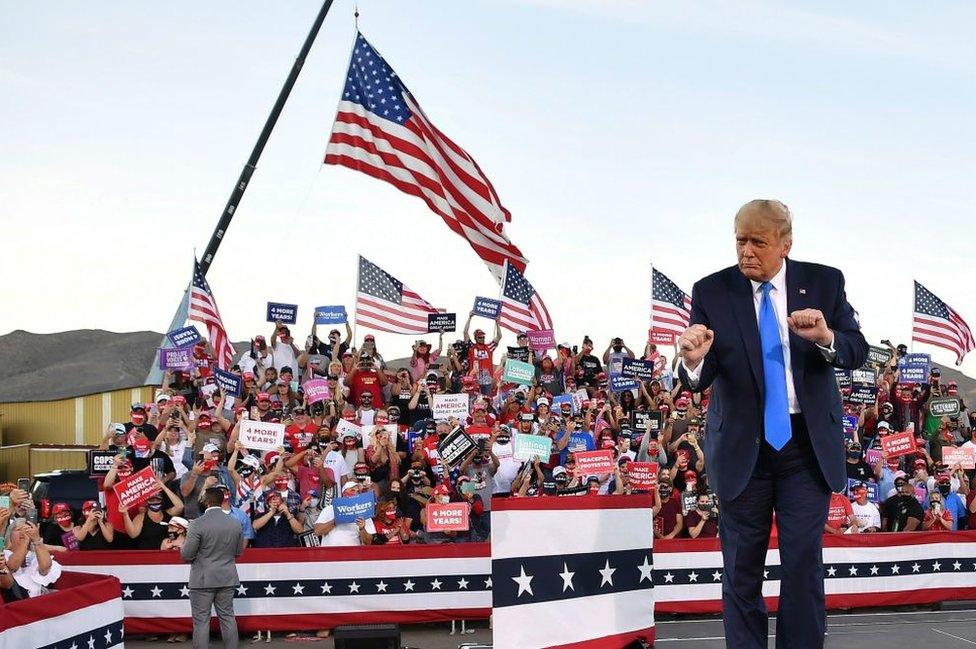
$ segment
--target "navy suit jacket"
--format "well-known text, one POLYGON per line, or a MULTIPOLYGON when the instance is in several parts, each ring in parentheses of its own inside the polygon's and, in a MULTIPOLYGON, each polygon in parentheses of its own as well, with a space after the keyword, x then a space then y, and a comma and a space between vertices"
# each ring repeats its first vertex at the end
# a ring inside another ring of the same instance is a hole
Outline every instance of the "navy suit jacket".
MULTIPOLYGON (((696 392, 712 387, 706 418, 705 453, 709 483, 722 499, 733 500, 743 491, 753 472, 764 437, 763 429, 764 375, 758 326, 751 283, 735 265, 701 279, 693 287, 690 323, 704 325, 715 332, 714 342, 700 369, 696 392)), ((842 491, 846 484, 845 451, 842 421, 842 405, 833 367, 853 369, 864 365, 868 349, 853 310, 846 298, 844 276, 839 270, 827 266, 786 259, 787 312, 808 308, 820 309, 833 332, 836 355, 832 363, 828 362, 816 345, 790 333, 791 368, 797 398, 821 472, 831 491, 842 491)), ((679 375, 685 386, 691 388, 684 366, 680 366, 679 375)))

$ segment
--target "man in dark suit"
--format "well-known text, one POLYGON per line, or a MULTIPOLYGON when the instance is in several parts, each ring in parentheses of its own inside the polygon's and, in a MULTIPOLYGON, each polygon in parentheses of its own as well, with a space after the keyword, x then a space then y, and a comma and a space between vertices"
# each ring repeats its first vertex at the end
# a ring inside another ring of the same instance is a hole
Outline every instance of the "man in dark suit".
POLYGON ((193 645, 195 649, 206 649, 209 645, 211 608, 215 609, 220 626, 225 649, 236 649, 238 645, 238 633, 234 611, 233 601, 235 590, 240 583, 234 559, 242 553, 244 541, 241 524, 221 509, 224 493, 221 489, 211 487, 205 491, 202 499, 206 512, 191 523, 181 554, 183 560, 191 563, 189 582, 191 611, 193 620, 193 645))
POLYGON ((701 279, 693 288, 690 326, 678 339, 682 360, 678 375, 687 387, 698 392, 711 387, 705 442, 707 476, 720 501, 720 536, 723 555, 723 616, 727 646, 734 649, 766 649, 768 617, 761 591, 772 516, 776 512, 781 563, 780 594, 776 634, 777 649, 823 648, 825 621, 822 555, 822 536, 831 491, 841 491, 846 485, 841 402, 833 368, 859 368, 865 361, 868 347, 846 296, 843 274, 835 268, 788 259, 792 241, 790 210, 779 201, 755 200, 743 206, 734 218, 738 264, 701 279))

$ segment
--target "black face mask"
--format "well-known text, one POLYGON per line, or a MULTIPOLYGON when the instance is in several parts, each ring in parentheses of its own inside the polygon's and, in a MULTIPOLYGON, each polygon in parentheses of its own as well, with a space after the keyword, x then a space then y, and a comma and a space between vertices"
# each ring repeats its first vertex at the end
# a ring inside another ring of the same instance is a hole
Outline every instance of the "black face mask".
POLYGON ((510 440, 509 441, 509 438, 498 437, 500 438, 496 438, 496 442, 503 445, 508 444, 510 440))
POLYGON ((160 501, 159 503, 148 503, 147 506, 148 510, 155 512, 159 512, 163 509, 163 505, 160 501))
POLYGON ((951 490, 950 485, 940 485, 938 489, 940 493, 944 496, 948 496, 951 490))
POLYGON ((169 538, 172 542, 172 540, 176 540, 178 538, 179 534, 175 532, 168 532, 167 534, 167 538, 169 538))
POLYGON ((700 504, 700 502, 697 506, 697 509, 701 511, 706 511, 710 508, 709 504, 700 504))
POLYGON ((857 460, 861 459, 862 455, 861 451, 856 451, 852 450, 847 452, 847 456, 848 458, 853 460, 857 460))
POLYGON ((669 498, 673 490, 671 487, 665 486, 661 486, 659 489, 659 493, 662 498, 669 498))

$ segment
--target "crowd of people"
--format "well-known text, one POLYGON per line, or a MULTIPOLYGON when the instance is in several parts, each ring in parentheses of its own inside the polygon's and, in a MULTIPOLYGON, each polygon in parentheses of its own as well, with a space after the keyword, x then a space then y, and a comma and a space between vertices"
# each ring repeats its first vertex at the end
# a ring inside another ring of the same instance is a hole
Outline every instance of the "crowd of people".
MULTIPOLYGON (((202 513, 200 498, 210 486, 224 490, 223 509, 239 520, 250 547, 333 546, 487 541, 491 534, 491 498, 640 493, 629 477, 632 462, 657 463, 653 526, 655 538, 704 538, 718 535, 718 503, 711 493, 703 441, 707 434, 709 392, 693 393, 675 380, 675 361, 647 342, 638 356, 620 337, 611 340, 601 354, 590 338, 537 353, 522 333, 511 347, 500 347, 502 336, 496 325, 491 340, 481 328, 470 334, 470 317, 461 338, 447 345, 417 339, 406 362, 387 363, 370 334, 355 348, 349 326, 320 338, 316 327, 300 349, 287 325, 276 322, 268 340, 259 334, 231 369, 244 386, 239 397, 224 393, 215 383, 213 352, 204 341, 194 348, 195 370, 167 373, 152 403, 133 403, 129 421, 110 425, 100 447, 117 453, 101 484, 103 498, 87 501, 79 512, 55 502, 50 521, 32 522, 29 494, 10 485, 0 486, 9 506, 0 508, 0 530, 5 543, 0 589, 6 599, 39 593, 58 577, 57 551, 123 548, 172 550, 181 548, 193 519, 202 513), (246 448, 239 437, 240 422, 248 419, 285 424, 285 444, 271 452, 246 448), (160 491, 138 507, 121 507, 112 485, 150 466, 160 491), (430 504, 468 503, 470 527, 462 531, 427 531, 427 509, 430 504), (611 378, 629 357, 649 361, 655 372, 630 390, 611 391, 611 378), (338 523, 332 501, 371 492, 375 495, 375 515, 338 523), (439 454, 440 441, 460 427, 477 441, 467 455, 449 464, 439 454), (576 468, 576 452, 603 449, 613 453, 613 471, 589 475, 576 468), (551 437, 551 455, 518 460, 513 449, 519 434, 551 437), (467 394, 467 416, 436 418, 433 409, 435 394, 467 394), (507 357, 533 364, 536 375, 529 385, 505 382, 503 370, 507 357), (311 403, 302 386, 311 379, 325 379, 329 396, 311 403)), ((875 403, 853 403, 849 388, 841 388, 845 416, 852 419, 845 436, 850 491, 832 496, 825 534, 976 529, 976 476, 972 469, 942 463, 943 446, 972 447, 976 415, 962 402, 959 416, 939 417, 928 409, 932 398, 959 395, 954 381, 943 383, 936 366, 925 383, 901 383, 897 361, 907 350, 889 345, 892 360, 875 368, 877 391, 875 403), (914 430, 917 449, 906 455, 886 458, 880 451, 885 435, 914 430)))

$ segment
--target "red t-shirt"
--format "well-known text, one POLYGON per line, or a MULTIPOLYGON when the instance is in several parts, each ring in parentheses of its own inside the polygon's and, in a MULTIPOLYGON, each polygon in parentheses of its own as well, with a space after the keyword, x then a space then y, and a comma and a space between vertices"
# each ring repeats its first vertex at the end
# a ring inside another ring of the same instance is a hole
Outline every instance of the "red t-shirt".
POLYGON ((351 383, 347 383, 350 389, 350 402, 358 407, 361 395, 367 392, 373 393, 373 407, 379 407, 382 403, 382 390, 378 373, 374 370, 359 370, 355 374, 351 383))
POLYGON ((489 344, 473 344, 468 351, 469 366, 474 373, 478 378, 480 383, 486 383, 490 381, 493 368, 493 353, 497 347, 497 343, 493 342, 489 344))
POLYGON ((374 517, 373 522, 376 530, 376 534, 386 536, 387 540, 386 545, 401 544, 402 540, 399 533, 403 526, 404 520, 399 518, 394 519, 393 523, 387 524, 382 517, 374 517))
POLYGON ((853 515, 853 510, 850 502, 847 497, 841 494, 835 493, 831 495, 826 523, 833 528, 840 528, 848 519, 848 517, 853 515))
MULTIPOLYGON (((703 526, 697 538, 713 538, 718 536, 718 523, 715 517, 710 517, 703 526)), ((685 525, 683 536, 690 538, 690 530, 698 525, 702 518, 698 510, 692 509, 685 517, 684 521, 685 525)))
POLYGON ((653 520, 654 531, 663 536, 671 533, 676 526, 676 517, 681 514, 681 510, 680 493, 678 496, 672 495, 668 502, 663 502, 660 510, 653 520))
MULTIPOLYGON (((119 510, 119 500, 112 488, 103 489, 105 500, 105 508, 107 519, 115 531, 125 535, 126 531, 124 521, 122 515, 119 510)), ((139 510, 138 506, 129 509, 130 518, 134 518, 139 510)))
POLYGON ((298 452, 306 447, 308 443, 312 440, 318 428, 313 422, 309 421, 304 428, 295 423, 290 424, 285 428, 286 437, 294 452, 298 452))
POLYGON ((441 439, 438 434, 433 434, 424 439, 422 443, 422 452, 428 464, 435 475, 440 476, 443 470, 439 460, 439 453, 437 448, 441 439))

